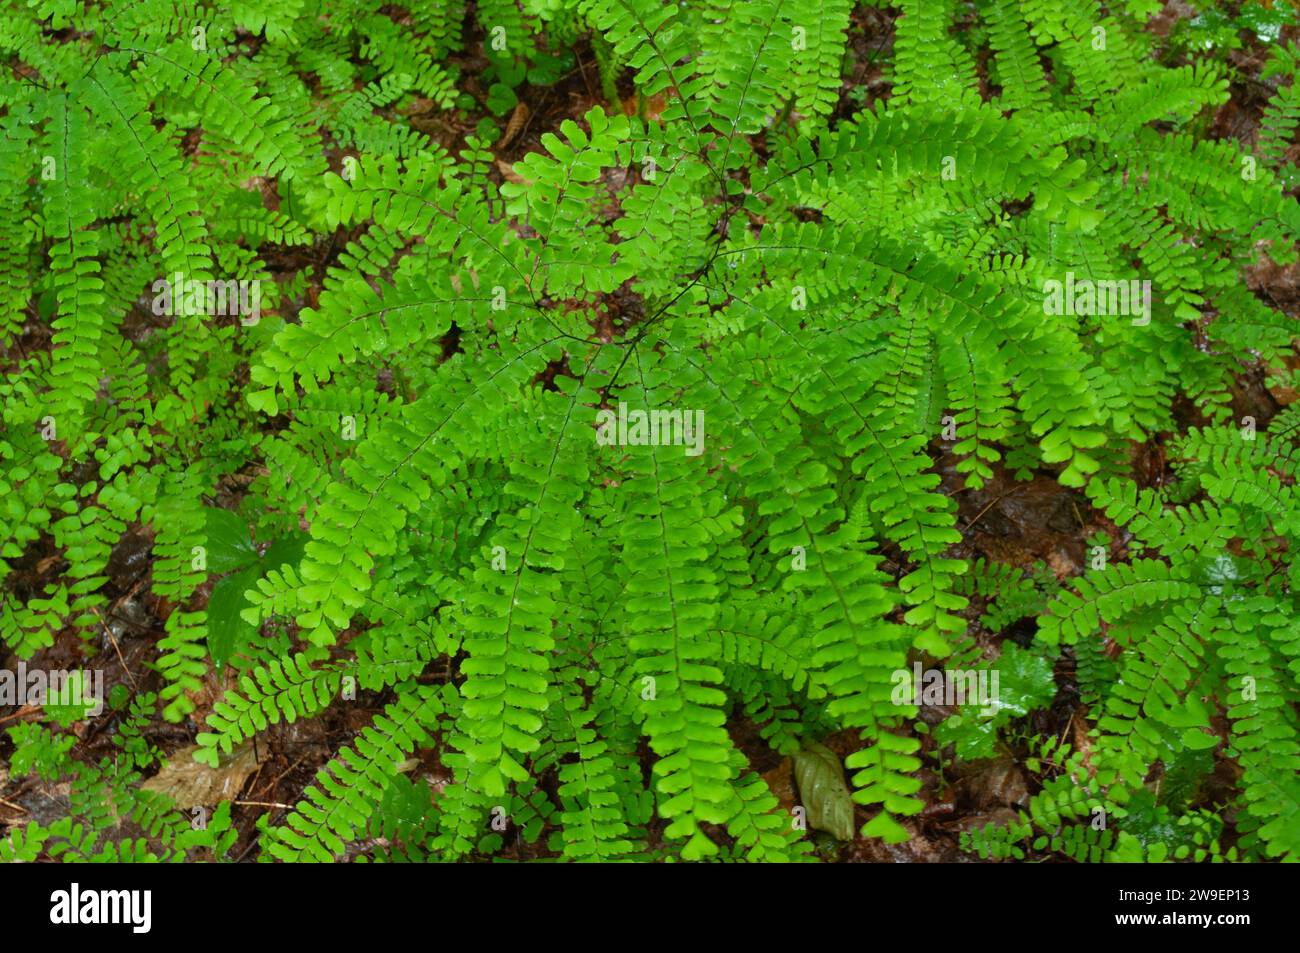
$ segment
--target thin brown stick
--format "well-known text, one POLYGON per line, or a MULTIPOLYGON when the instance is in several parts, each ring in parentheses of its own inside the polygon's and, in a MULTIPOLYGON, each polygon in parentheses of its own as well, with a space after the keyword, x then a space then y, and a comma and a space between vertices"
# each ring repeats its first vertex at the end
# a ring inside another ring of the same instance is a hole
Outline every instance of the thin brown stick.
POLYGON ((1020 487, 1016 487, 1006 493, 1001 495, 989 503, 982 509, 976 515, 962 530, 963 534, 967 532, 993 507, 1005 499, 1019 491, 1020 487))
POLYGON ((16 712, 10 715, 0 719, 0 725, 8 721, 23 718, 32 714, 39 714, 42 710, 41 706, 25 705, 16 712))
POLYGON ((122 665, 124 672, 131 683, 134 691, 139 692, 139 687, 137 682, 129 668, 126 662, 116 638, 111 629, 106 623, 95 607, 91 607, 91 610, 99 621, 105 633, 108 637, 122 665))

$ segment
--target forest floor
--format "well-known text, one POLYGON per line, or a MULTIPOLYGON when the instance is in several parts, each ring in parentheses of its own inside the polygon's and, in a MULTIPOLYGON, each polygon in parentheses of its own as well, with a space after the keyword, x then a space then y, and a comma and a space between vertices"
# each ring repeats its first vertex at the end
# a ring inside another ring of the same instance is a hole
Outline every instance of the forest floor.
MULTIPOLYGON (((187 785, 217 783, 233 801, 233 822, 241 834, 230 856, 248 860, 258 856, 256 821, 264 813, 278 823, 322 766, 392 701, 389 693, 360 692, 355 702, 333 705, 318 717, 272 726, 213 777, 200 780, 185 753, 214 703, 237 679, 231 668, 208 677, 196 711, 183 725, 154 719, 145 734, 172 762, 154 783, 174 794, 185 794, 187 785)), ((1087 539, 1099 531, 1120 532, 1079 493, 1042 474, 1024 483, 1002 469, 980 490, 965 489, 951 459, 936 442, 932 449, 946 492, 956 498, 963 538, 953 555, 969 559, 980 557, 1025 567, 1044 562, 1060 580, 1079 573, 1084 565, 1087 539)), ((1037 789, 1037 780, 1023 763, 1024 752, 1007 749, 1000 758, 975 763, 959 774, 922 773, 922 813, 903 822, 912 836, 906 843, 891 846, 859 836, 850 843, 818 840, 823 857, 844 862, 934 862, 972 859, 956 849, 961 831, 1011 819, 1037 789)), ((625 76, 617 105, 605 100, 593 51, 576 47, 574 66, 553 85, 518 89, 519 106, 500 118, 485 109, 457 115, 418 100, 408 114, 412 124, 455 155, 486 116, 504 130, 494 147, 497 181, 511 179, 515 162, 541 147, 541 137, 596 105, 655 116, 663 100, 640 103, 625 76)), ((158 691, 162 679, 153 667, 166 618, 176 607, 150 591, 152 533, 137 524, 115 546, 108 566, 101 650, 94 663, 104 674, 104 685, 128 684, 138 691, 158 691)), ((889 94, 882 64, 893 46, 893 20, 887 12, 860 9, 850 32, 853 64, 842 90, 838 116, 845 118, 889 94)), ((1226 56, 1234 71, 1230 100, 1214 114, 1210 136, 1252 142, 1271 88, 1260 77, 1267 47, 1247 41, 1226 56)), ((0 829, 34 820, 47 823, 67 812, 67 786, 7 777, 3 764, 13 745, 0 733, 0 829)), ((737 717, 728 727, 735 741, 789 809, 796 803, 792 763, 769 749, 751 720, 737 717)), ((1035 714, 1034 731, 1086 747, 1086 730, 1072 671, 1057 666, 1057 696, 1050 707, 1035 714)), ((1265 386, 1266 368, 1243 369, 1232 392, 1234 416, 1253 415, 1260 429, 1298 395, 1293 391, 1265 386)), ((305 270, 315 277, 295 307, 314 306, 326 273, 346 242, 339 237, 307 248, 286 248, 270 262, 287 277, 305 270)), ((1264 264, 1248 272, 1248 286, 1271 305, 1292 317, 1300 315, 1300 265, 1285 268, 1264 264)), ((39 592, 68 566, 47 535, 48 549, 33 546, 14 564, 10 584, 19 594, 39 592)), ((1140 486, 1153 488, 1172 478, 1163 448, 1167 435, 1158 435, 1147 444, 1132 447, 1132 468, 1140 486)), ((29 668, 70 669, 84 667, 84 644, 71 626, 27 663, 29 668)), ((75 757, 92 762, 112 753, 113 718, 78 721, 75 757)), ((479 78, 488 61, 465 53, 450 60, 460 70, 462 90, 483 104, 489 93, 479 78)), ((408 768, 438 792, 451 778, 432 749, 408 768)), ((217 506, 233 506, 256 474, 248 470, 231 478, 218 495, 217 506)), ((1166 32, 1193 13, 1185 3, 1170 1, 1150 29, 1166 32)), ((853 733, 843 732, 824 741, 841 758, 859 747, 853 733)), ((500 857, 534 857, 539 848, 508 837, 500 857)), ((37 715, 40 709, 0 709, 0 729, 37 715)), ((1234 766, 1220 762, 1209 787, 1229 790, 1234 782, 1234 766)), ((980 599, 966 611, 985 649, 1001 640, 979 630, 980 599)), ((1205 423, 1186 401, 1178 406, 1180 429, 1205 423)), ((1028 617, 1012 627, 1011 638, 1030 639, 1037 625, 1028 617)), ((920 718, 934 725, 951 713, 947 709, 926 706, 920 718)), ((143 305, 123 326, 152 318, 143 305)), ((27 340, 24 347, 39 348, 49 342, 27 340)), ((19 660, 6 656, 0 662, 12 669, 19 660)), ((465 48, 482 49, 471 35, 465 48)), ((1300 38, 1288 27, 1282 40, 1300 38)), ((859 807, 858 828, 869 819, 859 807)))

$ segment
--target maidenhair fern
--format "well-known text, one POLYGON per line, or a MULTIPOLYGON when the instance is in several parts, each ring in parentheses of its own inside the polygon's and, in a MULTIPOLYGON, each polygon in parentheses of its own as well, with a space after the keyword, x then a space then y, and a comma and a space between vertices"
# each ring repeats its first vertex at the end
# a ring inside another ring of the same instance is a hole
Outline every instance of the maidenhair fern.
POLYGON ((784 804, 753 756, 843 758, 849 789, 837 809, 855 836, 907 842, 933 792, 923 767, 1015 751, 1041 782, 1012 822, 967 830, 960 845, 986 858, 1293 859, 1300 855, 1300 635, 1291 554, 1300 543, 1296 415, 1239 421, 1233 387, 1256 368, 1285 368, 1295 338, 1290 316, 1244 284, 1246 270, 1295 261, 1293 49, 1278 45, 1265 74, 1276 83, 1255 142, 1210 137, 1207 118, 1230 97, 1221 59, 1161 54, 1148 3, 899 0, 882 97, 860 94, 859 5, 837 0, 538 0, 420 5, 324 0, 231 6, 118 1, 62 7, 9 3, 0 30, 3 203, 1 219, 0 641, 33 665, 57 642, 99 659, 121 650, 120 606, 148 593, 148 684, 114 706, 124 758, 76 759, 65 731, 27 722, 9 729, 11 774, 70 780, 76 796, 66 819, 15 827, 0 844, 0 859, 223 859, 235 837, 228 803, 202 828, 141 780, 165 758, 147 731, 155 714, 194 740, 186 756, 211 772, 293 723, 368 704, 287 812, 264 815, 254 837, 262 860, 457 860, 513 852, 578 860, 813 859, 804 806, 784 804), (1082 570, 974 559, 962 493, 987 500, 1030 478, 1067 488, 1116 534, 1091 537, 1082 570), (548 83, 572 51, 599 61, 602 97, 504 136, 489 117, 548 83), (1000 697, 966 702, 933 732, 924 717, 945 703, 894 688, 921 667, 988 676, 1000 697), (1050 707, 1062 678, 1078 684, 1071 742, 1026 734, 1027 715, 1050 707), (1239 768, 1230 829, 1196 792, 1212 756, 1239 768), (1171 436, 1169 482, 1138 482, 1133 451, 1171 436), (127 575, 122 554, 143 539, 148 567, 127 575), (433 793, 421 776, 431 752, 448 775, 433 793))

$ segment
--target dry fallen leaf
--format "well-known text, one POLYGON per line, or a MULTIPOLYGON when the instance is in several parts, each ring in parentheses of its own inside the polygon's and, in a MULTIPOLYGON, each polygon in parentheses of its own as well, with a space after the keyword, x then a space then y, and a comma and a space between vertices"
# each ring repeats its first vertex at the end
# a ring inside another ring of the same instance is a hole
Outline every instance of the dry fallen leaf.
POLYGON ((500 159, 496 161, 497 167, 506 181, 517 184, 530 184, 530 180, 528 180, 516 173, 512 164, 500 159))
POLYGON ((769 788, 779 801, 783 812, 789 814, 798 803, 794 785, 793 762, 791 758, 787 757, 776 767, 762 775, 769 788))
MULTIPOLYGON (((666 107, 667 101, 665 93, 661 92, 652 95, 646 99, 644 108, 645 118, 651 121, 658 121, 666 107)), ((634 93, 622 101, 622 108, 625 115, 629 116, 636 115, 640 106, 639 93, 634 93)))
POLYGON ((507 124, 502 137, 497 145, 498 149, 503 148, 516 137, 523 128, 530 115, 530 110, 522 100, 516 106, 507 124))
POLYGON ((1284 407, 1296 402, 1300 395, 1295 387, 1291 385, 1295 382, 1292 376, 1300 366, 1300 359, 1288 357, 1282 367, 1271 366, 1266 369, 1270 380, 1274 380, 1274 385, 1268 388, 1271 395, 1278 403, 1284 407))
POLYGON ((186 809, 197 806, 210 806, 236 797, 259 763, 251 739, 234 750, 229 756, 221 759, 216 770, 194 761, 192 755, 198 746, 190 746, 175 752, 157 775, 141 785, 142 789, 168 794, 179 808, 186 809))
POLYGON ((1029 794, 1026 777, 1019 764, 1007 757, 984 765, 976 772, 972 773, 966 781, 965 788, 971 802, 977 811, 984 812, 997 807, 1022 806, 1028 802, 1029 794))

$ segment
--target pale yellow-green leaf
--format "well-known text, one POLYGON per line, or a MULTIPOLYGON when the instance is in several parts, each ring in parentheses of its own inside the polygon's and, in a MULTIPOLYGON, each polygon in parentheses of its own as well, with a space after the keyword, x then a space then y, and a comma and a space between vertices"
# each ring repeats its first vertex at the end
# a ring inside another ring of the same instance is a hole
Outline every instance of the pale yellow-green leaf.
POLYGON ((829 833, 841 840, 852 840, 854 835, 854 807, 846 781, 841 761, 832 751, 818 743, 811 743, 794 755, 796 779, 802 803, 806 810, 808 823, 812 828, 829 833))

